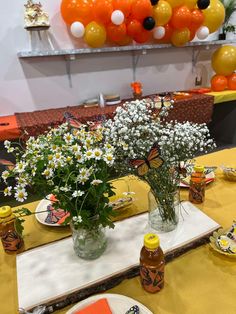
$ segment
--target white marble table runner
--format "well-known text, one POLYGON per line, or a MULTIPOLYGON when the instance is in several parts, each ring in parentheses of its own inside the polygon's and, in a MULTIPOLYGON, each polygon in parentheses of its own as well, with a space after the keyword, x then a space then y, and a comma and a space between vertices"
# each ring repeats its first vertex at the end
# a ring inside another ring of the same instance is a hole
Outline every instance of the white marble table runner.
MULTIPOLYGON (((146 213, 129 218, 120 222, 115 222, 115 229, 107 230, 108 240, 108 246, 104 254, 98 259, 91 261, 82 260, 75 255, 72 244, 72 237, 68 238, 27 251, 17 256, 17 275, 19 307, 28 309, 80 289, 91 285, 113 275, 120 273, 138 264, 140 251, 143 244, 143 235, 153 230, 148 225, 148 214, 146 213)), ((220 227, 218 224, 189 202, 183 202, 184 209, 180 217, 180 221, 176 230, 168 233, 159 234, 162 248, 165 253, 181 247, 191 242, 195 239, 199 238, 220 227)))

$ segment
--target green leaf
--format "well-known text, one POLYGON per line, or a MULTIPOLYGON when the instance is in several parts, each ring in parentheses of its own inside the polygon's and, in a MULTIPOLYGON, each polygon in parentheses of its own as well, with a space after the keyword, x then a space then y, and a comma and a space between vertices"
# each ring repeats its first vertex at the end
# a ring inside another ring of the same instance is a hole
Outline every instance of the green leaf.
POLYGON ((13 211, 14 214, 19 214, 21 216, 29 216, 33 214, 35 213, 33 213, 28 209, 23 207, 23 208, 18 209, 13 211))
POLYGON ((23 224, 25 220, 21 218, 18 218, 18 216, 15 220, 14 224, 16 232, 20 235, 22 235, 24 229, 23 224))

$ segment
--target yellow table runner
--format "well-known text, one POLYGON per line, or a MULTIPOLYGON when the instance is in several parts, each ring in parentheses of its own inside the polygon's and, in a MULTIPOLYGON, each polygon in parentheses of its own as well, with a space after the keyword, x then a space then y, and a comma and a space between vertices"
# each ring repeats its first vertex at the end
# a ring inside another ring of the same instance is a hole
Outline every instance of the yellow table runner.
POLYGON ((216 92, 210 92, 206 94, 214 96, 214 104, 223 103, 223 102, 227 102, 231 101, 236 100, 236 91, 232 90, 226 90, 228 91, 216 92))
MULTIPOLYGON (((218 314, 236 314, 236 308, 235 294, 236 288, 236 261, 211 251, 207 245, 191 251, 173 261, 166 266, 165 287, 160 293, 154 295, 144 292, 140 285, 138 277, 128 280, 126 280, 116 287, 108 291, 110 293, 117 293, 129 296, 145 304, 155 314, 168 314, 172 313, 181 314, 206 314, 211 313, 218 314)), ((218 168, 216 181, 207 187, 205 203, 199 206, 205 213, 224 227, 228 227, 236 217, 236 183, 225 181, 219 169, 218 168)), ((15 256, 5 254, 0 247, 0 314, 16 314, 18 309, 17 298, 16 261, 15 256)), ((24 238, 26 249, 56 240, 64 237, 70 234, 69 228, 54 228, 44 226, 38 223, 34 217, 26 217, 24 238)), ((198 162, 212 166, 234 163, 236 158, 236 149, 229 149, 203 156, 198 158, 198 162)), ((129 187, 130 191, 134 190, 137 196, 132 212, 136 206, 137 209, 147 209, 147 194, 148 188, 142 181, 129 180, 129 187)), ((117 189, 126 189, 127 183, 121 180, 117 182, 117 189)), ((39 202, 27 204, 29 209, 34 210, 39 202)), ((184 188, 181 194, 183 199, 187 199, 188 193, 184 188)), ((55 313, 66 313, 66 308, 55 313)), ((124 216, 131 214, 123 212, 124 216)))

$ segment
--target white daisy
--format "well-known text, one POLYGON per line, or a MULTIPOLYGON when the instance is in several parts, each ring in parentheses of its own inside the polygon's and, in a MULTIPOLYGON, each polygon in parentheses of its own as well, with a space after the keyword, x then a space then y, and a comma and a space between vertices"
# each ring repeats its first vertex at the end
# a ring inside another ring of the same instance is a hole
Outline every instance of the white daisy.
POLYGON ((72 197, 75 197, 73 198, 78 197, 79 197, 83 195, 84 193, 84 191, 78 190, 77 190, 72 193, 72 197))
POLYGON ((114 163, 114 158, 113 154, 109 153, 108 152, 105 156, 104 154, 104 159, 107 164, 110 165, 114 163))
POLYGON ((74 139, 72 134, 70 133, 65 133, 63 137, 66 143, 68 144, 72 143, 74 139))
POLYGON ((24 172, 26 167, 26 163, 24 162, 20 162, 16 163, 16 165, 14 169, 15 172, 20 173, 24 172))
POLYGON ((84 185, 85 182, 88 181, 89 177, 88 176, 84 176, 80 175, 77 177, 77 181, 83 185, 84 185))
POLYGON ((96 160, 100 160, 102 156, 102 151, 100 149, 96 148, 97 149, 94 149, 93 153, 94 157, 96 160))
POLYGON ((76 144, 72 146, 71 145, 70 151, 71 149, 72 153, 76 153, 75 154, 81 151, 81 147, 77 144, 76 144))
POLYGON ((8 153, 10 153, 14 152, 15 149, 13 147, 9 147, 7 150, 8 153))
POLYGON ((6 140, 5 139, 4 144, 5 148, 8 149, 10 147, 11 143, 10 141, 6 140))
POLYGON ((60 187, 60 191, 67 192, 71 190, 71 186, 67 186, 63 187, 60 187))
POLYGON ((42 176, 43 174, 46 178, 47 179, 51 178, 53 175, 53 170, 51 168, 47 168, 42 172, 42 176))
POLYGON ((6 171, 3 171, 1 176, 5 183, 6 183, 6 181, 10 174, 9 171, 5 170, 6 171))
POLYGON ((78 162, 81 163, 85 160, 84 159, 82 153, 77 153, 75 156, 78 162))
POLYGON ((20 202, 24 202, 25 199, 26 201, 28 194, 25 190, 25 189, 21 187, 17 187, 19 188, 16 188, 16 191, 14 195, 15 199, 20 202))
POLYGON ((66 159, 66 163, 72 164, 73 162, 73 160, 71 156, 67 156, 66 159))
POLYGON ((98 185, 104 181, 97 179, 94 180, 90 183, 95 186, 98 185))
POLYGON ((85 154, 87 160, 89 160, 94 157, 93 152, 92 150, 87 150, 85 154))
POLYGON ((13 194, 11 192, 12 188, 13 187, 9 186, 5 188, 4 191, 4 196, 10 196, 13 194))

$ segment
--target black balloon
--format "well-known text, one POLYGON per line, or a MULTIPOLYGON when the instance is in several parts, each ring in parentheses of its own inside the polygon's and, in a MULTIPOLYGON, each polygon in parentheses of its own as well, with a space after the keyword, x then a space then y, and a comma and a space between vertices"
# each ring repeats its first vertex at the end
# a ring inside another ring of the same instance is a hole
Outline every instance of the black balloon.
POLYGON ((143 22, 143 26, 145 30, 152 30, 155 26, 155 21, 153 17, 146 17, 143 22))
POLYGON ((159 0, 150 0, 151 4, 154 6, 157 4, 159 0))
POLYGON ((205 9, 209 6, 210 2, 210 0, 198 0, 197 3, 197 5, 200 10, 204 10, 205 9))

